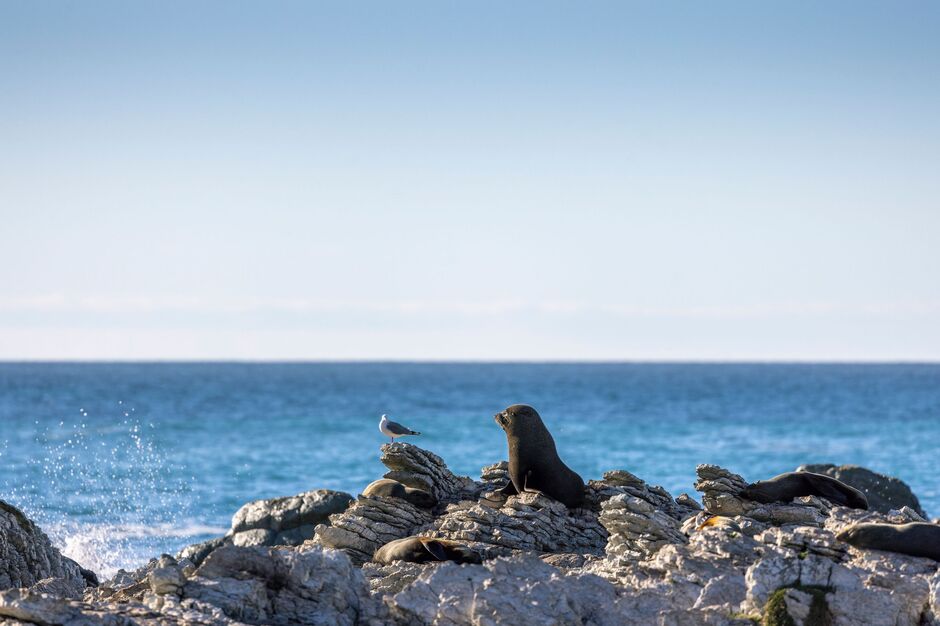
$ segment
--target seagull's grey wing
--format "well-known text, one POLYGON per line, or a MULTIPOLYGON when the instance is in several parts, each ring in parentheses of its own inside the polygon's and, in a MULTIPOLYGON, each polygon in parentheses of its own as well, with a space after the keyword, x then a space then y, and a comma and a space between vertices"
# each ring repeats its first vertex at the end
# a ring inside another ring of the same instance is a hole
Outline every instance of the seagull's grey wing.
POLYGON ((408 435, 413 433, 413 431, 396 422, 388 421, 386 425, 387 430, 397 435, 408 435))

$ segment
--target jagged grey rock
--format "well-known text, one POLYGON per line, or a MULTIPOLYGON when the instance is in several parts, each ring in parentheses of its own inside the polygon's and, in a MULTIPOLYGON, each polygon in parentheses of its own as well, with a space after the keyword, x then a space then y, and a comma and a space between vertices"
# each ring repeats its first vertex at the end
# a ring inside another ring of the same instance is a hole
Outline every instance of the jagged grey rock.
MULTIPOLYGON (((725 626, 753 624, 772 598, 797 623, 806 622, 821 602, 834 625, 940 626, 940 564, 932 560, 852 547, 836 539, 837 532, 857 522, 902 523, 924 520, 919 510, 907 505, 884 512, 848 509, 811 496, 786 503, 759 504, 739 497, 745 479, 719 466, 701 465, 697 470, 704 511, 688 495, 677 498, 623 470, 606 473, 603 480, 588 482, 584 507, 572 510, 534 491, 508 497, 493 490, 504 483, 504 462, 484 467, 480 483, 451 473, 441 459, 409 444, 383 446, 393 478, 435 494, 442 503, 430 512, 393 497, 362 497, 317 527, 314 539, 299 546, 265 547, 209 544, 184 550, 198 561, 165 555, 132 572, 121 572, 98 587, 86 589, 83 603, 62 598, 62 578, 36 580, 31 588, 0 592, 0 624, 192 624, 215 626, 242 624, 555 624, 711 624, 725 626), (479 565, 394 563, 386 565, 368 562, 376 548, 390 540, 417 534, 461 541, 490 559, 479 565)), ((239 543, 266 541, 267 533, 278 533, 274 512, 265 520, 246 509, 239 543)))
POLYGON ((257 545, 269 546, 278 545, 298 545, 313 537, 315 527, 327 521, 330 515, 341 513, 353 502, 352 496, 346 493, 332 490, 321 489, 307 492, 294 496, 253 501, 242 506, 233 516, 230 534, 234 545, 246 547, 257 545))
MULTIPOLYGON (((61 591, 68 591, 69 596, 80 597, 86 585, 86 581, 78 564, 64 556, 53 546, 45 533, 14 506, 0 500, 0 589, 30 587, 46 579, 57 579, 54 586, 61 591)), ((47 581, 46 586, 54 583, 47 581)))
POLYGON ((312 546, 297 548, 241 548, 234 546, 225 546, 214 551, 186 582, 182 590, 182 597, 194 599, 218 607, 230 618, 252 624, 353 624, 365 622, 376 616, 364 577, 344 554, 312 546))
POLYGON ((497 492, 485 492, 477 502, 467 500, 448 506, 444 514, 434 520, 430 527, 419 533, 425 536, 455 540, 466 544, 486 558, 509 554, 514 550, 542 552, 576 552, 601 554, 607 539, 607 534, 594 512, 587 509, 569 510, 565 505, 537 492, 529 492, 508 497, 497 492))
POLYGON ((233 516, 231 527, 225 536, 190 545, 182 549, 178 556, 189 559, 198 567, 212 551, 226 545, 234 545, 240 547, 290 545, 295 546, 313 538, 316 526, 329 523, 329 516, 345 510, 353 501, 352 495, 340 491, 321 489, 306 492, 293 496, 252 501, 239 508, 233 516))
POLYGON ((607 554, 621 556, 628 554, 638 557, 653 554, 664 545, 671 543, 685 543, 688 539, 681 531, 681 520, 662 511, 643 498, 626 494, 620 494, 610 498, 603 502, 599 520, 610 534, 606 548, 607 554))
POLYGON ((757 521, 778 525, 795 524, 821 526, 832 507, 828 501, 812 496, 797 498, 791 503, 760 503, 741 497, 740 493, 748 484, 741 476, 719 467, 712 465, 703 464, 696 468, 697 478, 695 489, 703 493, 702 499, 705 511, 713 514, 727 516, 744 516, 757 521))
POLYGON ((398 498, 388 498, 360 496, 354 504, 342 513, 331 516, 329 525, 321 525, 316 528, 314 538, 310 543, 343 551, 358 565, 370 560, 377 549, 391 541, 411 535, 428 526, 433 518, 432 513, 398 498))
MULTIPOLYGON (((391 541, 419 533, 429 528, 433 519, 433 513, 401 499, 392 497, 361 496, 344 512, 330 516, 329 525, 323 524, 316 528, 312 544, 343 550, 357 565, 369 561, 377 549, 391 541)), ((453 474, 440 457, 411 444, 397 442, 383 445, 381 460, 389 470, 384 477, 396 480, 407 486, 425 490, 440 501, 438 508, 465 498, 475 498, 484 487, 481 483, 453 474)))
POLYGON ((442 502, 454 502, 466 497, 473 497, 481 491, 482 486, 466 476, 458 476, 452 473, 441 458, 430 452, 408 443, 396 442, 381 445, 381 461, 389 470, 383 477, 396 480, 405 485, 427 491, 442 502))

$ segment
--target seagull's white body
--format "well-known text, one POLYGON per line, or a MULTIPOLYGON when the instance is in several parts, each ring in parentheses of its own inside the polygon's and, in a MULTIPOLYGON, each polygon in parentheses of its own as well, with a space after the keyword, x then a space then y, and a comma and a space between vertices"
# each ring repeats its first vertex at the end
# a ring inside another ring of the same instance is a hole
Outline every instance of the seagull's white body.
POLYGON ((390 438, 393 443, 395 438, 410 435, 420 435, 420 432, 413 431, 395 422, 388 420, 387 415, 383 414, 379 424, 379 431, 390 438))

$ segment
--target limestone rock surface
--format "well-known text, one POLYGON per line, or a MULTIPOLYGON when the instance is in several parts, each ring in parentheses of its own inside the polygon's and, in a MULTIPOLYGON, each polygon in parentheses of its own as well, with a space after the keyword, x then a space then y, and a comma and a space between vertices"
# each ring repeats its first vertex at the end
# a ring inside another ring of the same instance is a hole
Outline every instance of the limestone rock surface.
POLYGON ((60 592, 77 597, 81 595, 86 585, 94 578, 90 571, 83 575, 83 570, 78 564, 64 556, 52 544, 44 532, 14 506, 0 500, 0 589, 21 588, 36 585, 43 581, 43 585, 48 588, 52 585, 60 592), (87 582, 86 575, 91 579, 87 582))

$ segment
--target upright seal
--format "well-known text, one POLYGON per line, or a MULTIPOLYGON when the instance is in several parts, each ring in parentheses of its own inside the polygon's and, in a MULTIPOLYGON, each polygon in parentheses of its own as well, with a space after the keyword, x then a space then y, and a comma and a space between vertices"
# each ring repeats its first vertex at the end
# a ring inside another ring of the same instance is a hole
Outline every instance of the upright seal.
POLYGON ((563 463, 559 457, 552 437, 536 410, 526 405, 513 405, 494 416, 495 421, 502 427, 507 436, 509 455, 509 474, 511 482, 502 489, 503 493, 514 494, 526 491, 538 491, 572 508, 580 506, 585 499, 585 485, 583 479, 563 463))

